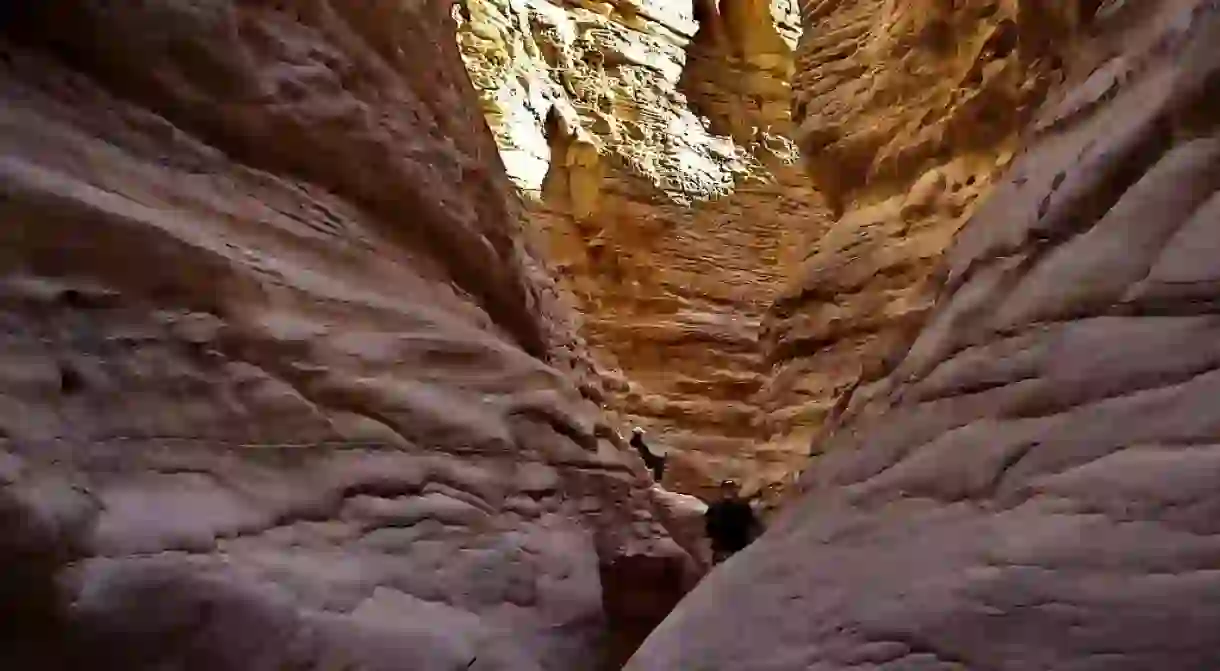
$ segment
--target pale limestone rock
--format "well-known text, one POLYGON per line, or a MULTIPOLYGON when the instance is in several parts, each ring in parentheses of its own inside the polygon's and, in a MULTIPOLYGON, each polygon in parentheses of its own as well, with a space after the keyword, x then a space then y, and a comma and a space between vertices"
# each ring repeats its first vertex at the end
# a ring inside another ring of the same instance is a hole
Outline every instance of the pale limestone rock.
POLYGON ((223 0, 209 2, 64 0, 0 5, 0 413, 0 668, 249 671, 294 669, 566 671, 595 668, 625 657, 690 584, 696 567, 653 516, 654 504, 641 471, 602 438, 608 430, 552 282, 525 242, 520 208, 462 68, 446 6, 439 3, 223 0))

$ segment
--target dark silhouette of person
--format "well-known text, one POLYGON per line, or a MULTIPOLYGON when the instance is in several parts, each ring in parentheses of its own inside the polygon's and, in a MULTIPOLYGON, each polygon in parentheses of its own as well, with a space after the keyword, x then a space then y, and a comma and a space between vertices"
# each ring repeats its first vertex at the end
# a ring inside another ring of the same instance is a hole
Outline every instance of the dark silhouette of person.
POLYGON ((651 472, 655 481, 660 483, 662 479, 666 465, 666 457, 662 455, 658 455, 654 454, 645 442, 643 437, 644 433, 643 429, 639 427, 635 427, 632 431, 632 437, 630 441, 630 445, 635 448, 643 460, 646 466, 651 472))
POLYGON ((758 530, 758 523, 753 508, 747 500, 741 497, 737 483, 731 480, 724 480, 720 486, 720 498, 709 505, 705 515, 705 530, 711 542, 714 563, 718 564, 747 546, 754 538, 758 530))

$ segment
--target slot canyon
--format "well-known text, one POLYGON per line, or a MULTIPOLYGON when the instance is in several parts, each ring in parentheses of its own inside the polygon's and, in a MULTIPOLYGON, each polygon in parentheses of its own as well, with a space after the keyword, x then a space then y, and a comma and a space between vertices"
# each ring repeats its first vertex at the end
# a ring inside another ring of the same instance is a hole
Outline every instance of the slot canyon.
POLYGON ((52 671, 613 671, 1130 671, 1220 669, 1220 407, 1220 207, 1220 1, 1194 0, 50 0, 0 5, 0 669, 52 671), (762 498, 766 531, 745 550, 710 568, 698 504, 728 477, 762 498), (659 484, 624 438, 637 425, 669 461, 659 484))

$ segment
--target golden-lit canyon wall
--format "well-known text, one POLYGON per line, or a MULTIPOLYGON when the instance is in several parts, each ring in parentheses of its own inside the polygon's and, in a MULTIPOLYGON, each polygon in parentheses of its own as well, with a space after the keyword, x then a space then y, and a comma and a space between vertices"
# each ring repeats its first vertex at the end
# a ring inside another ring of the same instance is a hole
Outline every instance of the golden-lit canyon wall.
POLYGON ((836 401, 862 376, 872 376, 924 320, 938 285, 933 270, 949 242, 1018 151, 1022 130, 1064 68, 1056 50, 1098 6, 1009 0, 824 0, 807 3, 803 16, 787 2, 564 3, 468 1, 458 8, 463 53, 511 176, 532 202, 529 213, 543 248, 584 320, 582 331, 602 369, 608 406, 628 420, 662 432, 659 443, 677 450, 671 484, 688 489, 726 475, 745 478, 751 488, 799 469, 836 401))
POLYGON ((792 86, 794 123, 809 176, 832 210, 833 224, 804 250, 805 257, 767 315, 763 347, 776 367, 768 391, 788 421, 774 437, 794 451, 812 443, 838 398, 862 377, 875 376, 924 321, 939 283, 934 270, 947 246, 1019 151, 1022 130, 1064 68, 1055 49, 1078 28, 1081 12, 1097 9, 1024 0, 850 0, 815 0, 806 5, 792 86))
MULTIPOLYGON (((946 134, 928 149, 935 152, 885 194, 880 179, 844 192, 836 245, 854 236, 875 246, 838 254, 839 265, 885 267, 881 244, 913 239, 919 228, 955 227, 957 205, 973 188, 988 191, 946 251, 940 253, 935 304, 909 343, 844 397, 790 499, 756 542, 711 572, 651 635, 626 667, 627 671, 1002 670, 1066 669, 1108 671, 1218 668, 1220 657, 1215 641, 1220 486, 1217 397, 1220 385, 1220 5, 1215 0, 1116 0, 1104 3, 958 3, 941 17, 956 32, 960 61, 930 60, 923 44, 886 55, 880 69, 838 84, 838 91, 888 96, 889 111, 868 124, 853 122, 870 111, 861 104, 814 121, 830 152, 859 148, 877 170, 908 141, 874 148, 857 137, 886 122, 907 126, 904 109, 946 134), (960 108, 937 103, 934 78, 903 92, 878 87, 896 63, 939 64, 946 75, 974 69, 972 53, 994 26, 1016 31, 1015 50, 984 48, 983 78, 954 88, 957 101, 996 96, 996 113, 960 122, 960 108), (867 206, 898 199, 928 208, 910 218, 912 234, 887 238, 876 231, 895 217, 864 218, 867 206), (1053 59, 1039 66, 1041 44, 1063 49, 1063 78, 1037 100, 1042 77, 1057 79, 1053 59), (1004 161, 1012 129, 1021 126, 1020 149, 1000 177, 987 164, 1004 161), (932 169, 943 171, 929 194, 913 187, 932 169), (1074 6, 1080 14, 1033 13, 1039 8, 1074 6), (992 138, 962 144, 956 137, 992 138)), ((872 26, 904 25, 896 3, 815 2, 805 6, 832 28, 856 31, 859 46, 875 46, 872 26)), ((883 284, 898 297, 909 282, 869 273, 843 289, 843 306, 883 284)), ((847 286, 831 246, 819 247, 825 276, 847 286)), ((844 46, 839 61, 832 69, 850 64, 854 52, 844 46)), ((872 330, 878 336, 899 329, 881 320, 872 330)), ((907 24, 917 28, 936 15, 920 13, 907 24)), ((820 295, 805 310, 832 302, 820 295)), ((819 114, 828 96, 806 113, 819 114)))
POLYGON ((795 466, 792 454, 770 451, 763 438, 771 421, 763 392, 770 369, 760 342, 760 328, 769 306, 827 220, 797 155, 790 114, 792 54, 800 30, 793 2, 565 2, 468 0, 456 8, 463 54, 510 175, 526 197, 539 244, 583 318, 583 332, 603 372, 606 405, 629 424, 647 427, 653 444, 672 452, 667 484, 690 491, 727 475, 755 481, 778 479, 795 466))

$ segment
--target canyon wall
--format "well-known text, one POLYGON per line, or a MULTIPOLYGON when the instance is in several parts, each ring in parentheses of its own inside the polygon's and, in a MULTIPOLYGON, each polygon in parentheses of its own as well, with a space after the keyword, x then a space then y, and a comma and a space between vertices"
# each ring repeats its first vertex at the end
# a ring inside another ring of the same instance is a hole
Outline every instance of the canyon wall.
POLYGON ((623 429, 633 423, 649 429, 650 443, 671 453, 666 486, 693 492, 724 477, 744 478, 751 487, 779 479, 802 463, 807 448, 767 441, 767 436, 788 431, 787 397, 766 390, 771 368, 761 345, 761 324, 772 302, 828 219, 797 158, 789 109, 792 49, 799 34, 795 3, 788 0, 742 2, 466 0, 456 8, 463 53, 511 177, 527 197, 531 224, 573 307, 583 315, 582 333, 599 365, 607 407, 619 416, 623 429))
MULTIPOLYGON (((1018 154, 950 246, 926 291, 937 296, 921 327, 846 395, 829 418, 826 437, 799 484, 800 493, 759 541, 711 573, 655 632, 628 665, 630 671, 685 669, 845 670, 849 669, 1141 671, 1158 668, 1208 669, 1220 666, 1217 519, 1220 501, 1218 301, 1220 260, 1220 4, 1210 0, 1151 0, 1142 2, 1016 3, 1017 51, 1053 44, 1062 51, 1063 79, 1028 121, 1018 154), (1041 13, 1070 40, 1025 30, 1022 19, 1051 8, 1073 8, 1070 14, 1041 13)), ((822 20, 854 3, 808 4, 806 21, 822 20)), ((850 217, 855 201, 844 197, 839 208, 850 217)))
POLYGON ((833 211, 833 224, 806 248, 804 261, 781 292, 766 319, 764 346, 775 368, 769 392, 801 410, 801 428, 786 435, 790 451, 814 441, 835 404, 860 378, 874 376, 925 320, 939 280, 934 275, 944 249, 1011 162, 1020 144, 1020 134, 1050 86, 1062 76, 1063 61, 1054 50, 1075 32, 1073 14, 1055 4, 1010 0, 939 1, 821 0, 807 4, 793 83, 793 115, 810 179, 833 211))
POLYGON ((574 307, 584 315, 581 331, 600 365, 607 405, 628 422, 654 429, 654 442, 674 451, 667 485, 690 492, 729 475, 755 489, 800 469, 835 403, 862 376, 872 376, 927 317, 937 280, 932 275, 943 250, 1017 152, 1020 132, 1064 67, 1054 47, 1075 32, 1079 10, 1012 0, 886 2, 826 0, 807 4, 802 29, 793 2, 571 2, 467 0, 457 9, 463 53, 512 178, 530 199, 529 218, 574 307))
POLYGON ((249 671, 289 669, 593 669, 622 658, 690 583, 692 563, 660 524, 637 458, 614 447, 582 349, 523 233, 520 207, 461 66, 448 6, 438 3, 221 0, 205 3, 64 1, 4 4, 0 11, 0 430, 0 667, 8 669, 184 669, 249 671))

